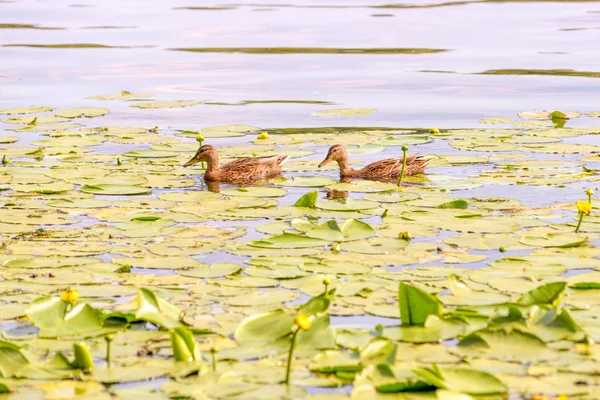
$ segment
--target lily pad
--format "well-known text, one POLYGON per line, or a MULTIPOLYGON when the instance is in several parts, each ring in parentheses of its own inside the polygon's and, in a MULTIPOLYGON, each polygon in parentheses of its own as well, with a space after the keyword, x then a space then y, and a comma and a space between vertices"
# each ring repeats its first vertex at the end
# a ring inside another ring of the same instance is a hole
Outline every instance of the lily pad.
POLYGON ((111 111, 103 108, 85 107, 79 107, 77 108, 65 109, 54 112, 57 117, 70 118, 78 118, 83 117, 90 118, 102 116, 107 114, 111 111))
POLYGON ((129 185, 107 184, 101 184, 99 185, 87 185, 83 186, 80 190, 85 193, 88 193, 102 195, 123 196, 142 195, 151 194, 152 190, 151 189, 138 186, 129 185))

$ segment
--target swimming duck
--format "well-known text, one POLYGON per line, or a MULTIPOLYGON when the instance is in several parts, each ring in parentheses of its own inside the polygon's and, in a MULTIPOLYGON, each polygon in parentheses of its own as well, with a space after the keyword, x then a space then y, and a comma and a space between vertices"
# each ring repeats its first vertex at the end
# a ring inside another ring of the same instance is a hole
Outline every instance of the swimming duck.
MULTIPOLYGON (((403 162, 403 157, 391 158, 373 162, 358 170, 351 168, 348 159, 348 155, 345 149, 342 145, 338 144, 331 146, 325 159, 318 165, 321 167, 333 161, 338 162, 341 178, 359 178, 373 180, 397 179, 401 173, 403 162)), ((421 156, 418 154, 407 155, 406 161, 405 176, 414 175, 423 173, 428 164, 437 157, 433 156, 421 156)))
POLYGON ((288 155, 283 156, 279 155, 265 156, 249 158, 241 158, 220 166, 216 149, 210 145, 205 145, 200 147, 194 156, 182 166, 187 167, 204 161, 208 164, 204 176, 204 180, 209 181, 214 181, 236 183, 245 183, 270 178, 279 175, 283 166, 289 159, 288 155))

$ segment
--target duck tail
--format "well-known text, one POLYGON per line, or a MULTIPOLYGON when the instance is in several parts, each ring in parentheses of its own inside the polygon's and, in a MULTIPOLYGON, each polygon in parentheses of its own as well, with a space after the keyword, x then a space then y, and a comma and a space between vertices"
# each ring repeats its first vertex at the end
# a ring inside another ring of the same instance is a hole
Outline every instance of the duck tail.
POLYGON ((416 159, 415 161, 420 163, 422 166, 424 168, 435 159, 437 158, 436 156, 432 155, 422 155, 424 156, 419 155, 416 159))
POLYGON ((290 156, 288 155, 284 155, 286 156, 280 156, 278 160, 278 164, 280 167, 284 165, 287 161, 289 161, 290 156))

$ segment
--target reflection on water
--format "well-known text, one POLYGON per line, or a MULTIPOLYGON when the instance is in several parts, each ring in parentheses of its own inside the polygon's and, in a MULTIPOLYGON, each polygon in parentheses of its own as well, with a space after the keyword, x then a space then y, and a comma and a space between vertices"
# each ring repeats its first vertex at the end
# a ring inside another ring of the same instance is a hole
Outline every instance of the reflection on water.
POLYGON ((304 100, 335 103, 347 107, 373 107, 379 112, 350 120, 338 118, 329 126, 425 127, 444 124, 449 127, 474 126, 479 118, 495 115, 511 116, 522 110, 551 108, 592 111, 600 82, 584 78, 597 76, 598 66, 590 53, 597 45, 598 8, 591 2, 528 2, 486 1, 376 3, 352 0, 320 2, 312 1, 274 2, 214 2, 200 5, 154 1, 131 0, 125 8, 117 0, 77 5, 65 0, 49 2, 18 1, 1 4, 0 71, 4 84, 0 99, 0 106, 30 105, 52 99, 56 108, 95 104, 82 101, 87 96, 125 90, 154 94, 157 100, 201 100, 213 103, 206 107, 175 111, 155 111, 133 110, 122 104, 110 104, 115 119, 126 118, 132 124, 145 124, 150 118, 154 124, 207 126, 230 122, 248 123, 263 127, 320 126, 323 122, 310 117, 319 105, 272 103, 268 100, 304 100), (266 102, 233 112, 218 104, 237 104, 248 98, 266 102), (386 14, 388 18, 373 18, 371 14, 386 14), (261 8, 269 8, 272 12, 255 12, 261 8), (184 49, 192 51, 176 52, 167 49, 184 49))

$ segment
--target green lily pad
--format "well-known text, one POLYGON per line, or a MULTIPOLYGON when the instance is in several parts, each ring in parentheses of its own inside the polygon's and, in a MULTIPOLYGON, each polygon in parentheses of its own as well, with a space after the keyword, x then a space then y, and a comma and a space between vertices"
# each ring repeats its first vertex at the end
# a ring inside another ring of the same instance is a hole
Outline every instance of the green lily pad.
POLYGON ((57 117, 70 118, 78 118, 83 117, 90 118, 102 116, 107 114, 111 111, 103 108, 85 107, 79 107, 77 108, 65 109, 54 112, 57 117))
POLYGON ((339 199, 337 200, 333 200, 321 202, 316 203, 316 207, 323 210, 332 211, 358 211, 374 209, 379 207, 378 203, 373 201, 349 199, 345 200, 339 199))
POLYGON ((164 158, 175 157, 179 154, 173 151, 157 150, 135 150, 131 151, 121 154, 125 157, 134 158, 164 158))
POLYGON ((35 106, 31 107, 14 108, 6 109, 1 109, 0 111, 0 115, 5 115, 24 114, 28 114, 44 112, 53 111, 54 109, 50 107, 40 106, 35 106))
POLYGON ((86 185, 81 187, 80 191, 87 193, 102 195, 123 196, 142 195, 151 194, 152 190, 151 189, 138 186, 129 185, 107 184, 101 184, 97 185, 86 185))
POLYGON ((313 229, 306 232, 306 236, 329 241, 336 241, 340 242, 357 240, 371 237, 375 235, 375 230, 370 225, 355 219, 349 219, 344 221, 341 226, 334 220, 329 221, 319 225, 313 229))
POLYGON ((277 185, 293 187, 322 187, 334 184, 337 182, 333 179, 324 177, 320 177, 314 176, 315 177, 301 176, 295 176, 289 179, 285 178, 281 178, 271 179, 270 182, 277 185))
POLYGON ((534 247, 550 247, 567 248, 580 246, 586 242, 588 238, 587 235, 571 233, 565 234, 546 234, 542 236, 525 236, 520 239, 520 243, 534 247))
POLYGON ((289 192, 287 190, 275 187, 250 186, 248 187, 242 187, 234 189, 226 189, 221 191, 221 194, 229 196, 250 197, 280 197, 285 195, 289 192))
POLYGON ((251 242, 249 246, 261 248, 282 249, 294 249, 318 247, 323 247, 331 242, 328 240, 324 240, 288 233, 285 233, 265 238, 261 240, 251 242))

